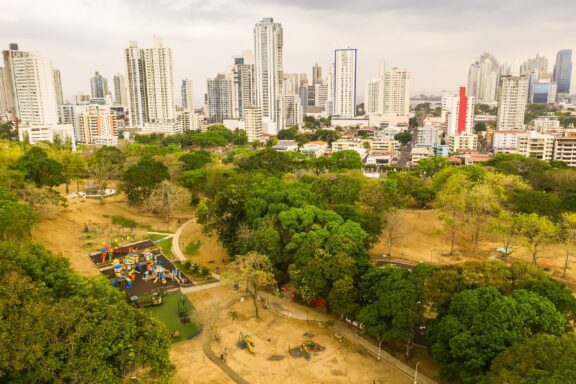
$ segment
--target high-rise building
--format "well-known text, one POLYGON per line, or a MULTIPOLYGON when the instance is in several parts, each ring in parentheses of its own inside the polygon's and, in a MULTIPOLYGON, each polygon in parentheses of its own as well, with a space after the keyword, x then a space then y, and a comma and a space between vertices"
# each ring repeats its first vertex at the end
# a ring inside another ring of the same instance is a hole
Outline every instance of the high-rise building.
POLYGON ((322 79, 322 68, 319 64, 315 64, 312 69, 312 82, 314 85, 317 84, 322 84, 323 80, 322 79))
POLYGON ((148 123, 159 124, 166 124, 175 123, 175 113, 173 67, 172 49, 164 47, 160 38, 154 37, 154 48, 139 48, 136 42, 130 42, 130 47, 125 50, 125 55, 127 66, 131 121, 134 126, 141 127, 148 123))
POLYGON ((566 49, 558 52, 556 58, 553 74, 553 80, 557 85, 557 99, 559 100, 568 96, 576 93, 576 65, 574 56, 576 52, 576 49, 566 49))
POLYGON ((557 84, 548 80, 541 80, 529 84, 529 90, 528 103, 535 103, 548 104, 556 102, 557 84))
POLYGON ((282 128, 281 123, 283 115, 281 109, 282 105, 283 61, 283 30, 280 23, 275 23, 273 18, 265 18, 255 25, 254 32, 255 64, 257 106, 261 107, 263 119, 268 123, 268 127, 272 127, 276 124, 275 128, 270 129, 271 133, 275 133, 282 128))
POLYGON ((498 96, 498 103, 497 130, 513 130, 524 129, 524 117, 528 91, 528 81, 526 75, 510 75, 501 77, 500 82, 498 96))
POLYGON ((524 75, 528 75, 532 73, 536 73, 536 80, 544 80, 548 79, 550 75, 548 71, 548 59, 538 54, 533 58, 529 59, 521 65, 520 69, 520 73, 524 75))
POLYGON ((314 101, 314 106, 322 110, 325 110, 328 97, 328 89, 329 85, 327 84, 315 84, 314 86, 315 90, 314 95, 315 100, 314 101))
POLYGON ((120 106, 128 106, 129 103, 127 87, 126 86, 126 81, 124 76, 118 73, 113 76, 114 90, 114 94, 115 98, 114 100, 114 104, 120 106))
POLYGON ((108 85, 107 79, 102 76, 97 70, 94 76, 90 79, 91 89, 91 94, 92 98, 98 98, 103 99, 109 94, 108 85))
POLYGON ((447 94, 443 95, 443 114, 447 121, 447 133, 450 137, 452 135, 473 134, 475 97, 466 95, 466 87, 460 87, 458 94, 447 94))
POLYGON ((64 104, 63 92, 62 87, 61 74, 60 70, 56 69, 53 70, 55 88, 57 105, 59 106, 64 104))
POLYGON ((392 68, 391 70, 385 71, 384 78, 383 94, 380 97, 382 101, 382 113, 388 115, 401 116, 405 117, 409 115, 410 89, 410 72, 396 68, 392 68))
POLYGON ((262 108, 258 107, 245 107, 243 111, 244 121, 244 126, 247 136, 249 142, 259 141, 263 141, 264 138, 263 133, 263 123, 262 108))
POLYGON ((109 106, 93 104, 88 107, 86 111, 80 113, 78 120, 78 142, 89 144, 95 144, 98 140, 100 143, 105 142, 113 143, 117 142, 116 133, 116 121, 114 113, 111 113, 109 106))
POLYGON ((333 111, 334 115, 345 117, 354 117, 356 106, 356 83, 357 49, 347 48, 335 50, 334 71, 334 88, 333 111))
POLYGON ((365 106, 365 114, 375 114, 380 112, 380 79, 371 79, 367 85, 366 94, 364 102, 365 106))
POLYGON ((293 94, 288 95, 284 95, 283 100, 284 126, 289 127, 296 125, 301 125, 303 121, 303 109, 301 103, 300 96, 293 94))
POLYGON ((6 94, 8 109, 23 125, 54 125, 58 123, 58 110, 53 68, 50 60, 32 52, 20 51, 17 44, 10 44, 10 50, 3 50, 6 94))
POLYGON ((6 83, 5 76, 4 72, 5 72, 3 67, 0 67, 0 115, 7 113, 9 108, 8 103, 8 99, 6 83))
POLYGON ((193 111, 193 84, 192 80, 188 79, 183 79, 185 80, 182 80, 181 88, 182 106, 183 110, 188 111, 193 111))
POLYGON ((246 51, 243 56, 235 57, 232 69, 233 83, 233 118, 243 118, 243 107, 252 107, 257 105, 256 88, 255 65, 251 63, 253 56, 251 51, 246 51))
POLYGON ((207 79, 207 97, 208 111, 210 123, 221 123, 225 119, 229 119, 233 117, 233 106, 232 97, 233 91, 232 80, 223 74, 219 74, 213 79, 207 79))
POLYGON ((468 91, 470 96, 474 96, 478 103, 492 103, 496 101, 498 82, 500 71, 500 67, 496 59, 490 53, 483 53, 477 61, 473 64, 470 67, 468 75, 468 91))

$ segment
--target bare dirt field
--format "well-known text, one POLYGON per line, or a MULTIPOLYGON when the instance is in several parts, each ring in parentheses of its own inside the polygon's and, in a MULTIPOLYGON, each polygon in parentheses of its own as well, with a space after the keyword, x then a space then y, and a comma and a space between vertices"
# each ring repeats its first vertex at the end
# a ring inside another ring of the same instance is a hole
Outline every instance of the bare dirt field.
POLYGON ((69 198, 67 207, 59 209, 55 214, 48 218, 43 218, 34 228, 32 233, 34 240, 56 253, 60 253, 70 260, 71 266, 80 273, 86 275, 98 274, 86 254, 98 250, 104 241, 116 237, 120 234, 137 239, 145 239, 148 229, 138 226, 131 233, 130 228, 122 228, 112 224, 112 216, 121 216, 132 220, 153 230, 166 230, 175 231, 180 224, 192 216, 192 211, 181 212, 167 223, 161 218, 143 214, 137 208, 129 206, 125 194, 119 194, 105 199, 105 204, 101 205, 99 200, 95 199, 69 198), (91 231, 88 238, 83 232, 85 224, 91 231))
POLYGON ((189 223, 183 230, 179 240, 180 246, 184 253, 187 245, 191 242, 196 240, 200 240, 201 244, 197 255, 188 257, 192 262, 208 268, 212 271, 218 273, 222 270, 224 266, 230 262, 231 260, 226 250, 220 242, 215 232, 208 234, 203 233, 203 224, 193 223, 189 223))
MULTIPOLYGON (((394 244, 392 250, 392 257, 406 259, 418 262, 449 263, 457 263, 472 260, 486 260, 493 254, 497 248, 502 247, 502 243, 490 238, 487 234, 483 234, 479 243, 479 250, 475 256, 471 235, 464 227, 458 234, 456 246, 456 255, 451 257, 446 256, 450 249, 448 234, 442 233, 443 226, 438 216, 440 212, 436 210, 402 210, 399 222, 399 237, 394 244)), ((541 257, 551 261, 553 265, 554 277, 559 278, 561 277, 565 259, 565 247, 560 244, 551 244, 543 247, 541 257)), ((512 243, 512 259, 531 262, 531 254, 520 244, 512 243)), ((379 258, 388 251, 384 236, 379 241, 369 252, 373 258, 379 258)), ((572 286, 576 286, 576 260, 571 258, 572 262, 568 266, 566 282, 572 286)))
MULTIPOLYGON (((412 382, 410 378, 384 363, 380 363, 372 356, 347 341, 340 342, 333 338, 329 330, 323 329, 316 324, 308 324, 276 316, 267 310, 261 309, 261 319, 255 319, 252 301, 247 300, 236 304, 228 309, 222 309, 218 314, 216 322, 220 343, 212 341, 211 348, 218 357, 226 351, 226 364, 250 383, 370 383, 408 384, 412 382), (288 353, 289 348, 298 346, 306 339, 305 332, 314 334, 313 340, 325 347, 326 351, 312 352, 309 362, 303 358, 293 358, 288 353), (254 344, 254 353, 239 348, 237 344, 240 333, 249 334, 254 344), (235 312, 238 318, 232 319, 228 312, 235 312)), ((226 383, 231 382, 217 366, 213 364, 203 355, 201 337, 213 337, 205 334, 196 339, 178 344, 173 347, 171 357, 177 368, 173 383, 226 383)), ((202 318, 213 318, 215 307, 233 294, 229 287, 222 287, 188 295, 202 318)))

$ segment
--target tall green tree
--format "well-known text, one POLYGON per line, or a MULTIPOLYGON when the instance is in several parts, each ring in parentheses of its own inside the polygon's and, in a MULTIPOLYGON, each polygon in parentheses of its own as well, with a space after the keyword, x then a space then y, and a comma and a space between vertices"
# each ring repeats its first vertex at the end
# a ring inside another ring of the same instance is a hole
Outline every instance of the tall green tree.
POLYGON ((26 179, 32 182, 39 188, 46 186, 51 187, 59 185, 65 182, 65 178, 62 173, 63 171, 63 166, 57 161, 49 158, 47 153, 41 147, 32 147, 27 153, 20 157, 14 165, 14 169, 21 170, 24 174, 26 179))
POLYGON ((164 180, 169 180, 169 175, 167 167, 162 162, 149 158, 145 158, 128 168, 123 175, 124 189, 128 197, 129 204, 137 204, 147 199, 155 188, 164 180))

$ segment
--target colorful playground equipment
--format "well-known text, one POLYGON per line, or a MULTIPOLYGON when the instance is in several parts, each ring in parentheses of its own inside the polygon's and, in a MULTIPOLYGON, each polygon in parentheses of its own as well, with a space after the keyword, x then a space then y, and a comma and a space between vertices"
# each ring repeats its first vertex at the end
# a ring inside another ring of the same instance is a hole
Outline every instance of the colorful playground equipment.
POLYGON ((239 336, 238 345, 240 349, 247 349, 249 352, 254 353, 254 344, 251 340, 251 336, 247 334, 243 334, 242 331, 239 336))
POLYGON ((320 352, 325 350, 326 348, 323 346, 310 339, 308 339, 301 343, 300 345, 293 348, 289 348, 289 353, 293 358, 303 357, 307 360, 310 360, 311 356, 311 352, 320 352))
POLYGON ((122 265, 118 259, 115 259, 113 262, 114 274, 115 278, 113 282, 112 281, 112 286, 116 286, 116 285, 124 283, 126 284, 126 288, 128 289, 132 287, 132 280, 126 275, 122 265))

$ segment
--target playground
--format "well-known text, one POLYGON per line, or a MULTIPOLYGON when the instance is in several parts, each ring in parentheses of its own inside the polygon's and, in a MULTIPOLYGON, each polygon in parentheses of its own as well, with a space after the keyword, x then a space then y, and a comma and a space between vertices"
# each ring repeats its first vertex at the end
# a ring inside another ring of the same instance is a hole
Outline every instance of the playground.
MULTIPOLYGON (((389 365, 379 362, 371 355, 355 345, 335 337, 330 329, 323 328, 313 321, 309 323, 291 320, 275 315, 268 310, 262 309, 260 320, 254 317, 253 305, 248 299, 237 303, 228 308, 221 308, 214 317, 216 307, 229 299, 234 293, 230 287, 223 286, 206 291, 192 293, 188 295, 202 319, 209 319, 217 326, 213 334, 203 333, 203 338, 209 338, 212 352, 249 383, 324 383, 411 384, 412 380, 389 365), (220 341, 214 341, 215 332, 220 341), (251 347, 247 349, 247 341, 251 347)), ((171 357, 177 369, 173 379, 173 383, 233 383, 228 377, 202 354, 201 340, 195 339, 175 345, 171 357)))

